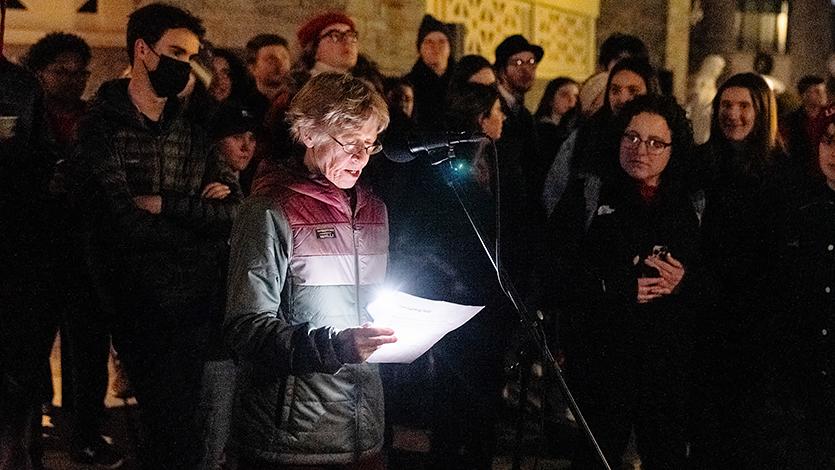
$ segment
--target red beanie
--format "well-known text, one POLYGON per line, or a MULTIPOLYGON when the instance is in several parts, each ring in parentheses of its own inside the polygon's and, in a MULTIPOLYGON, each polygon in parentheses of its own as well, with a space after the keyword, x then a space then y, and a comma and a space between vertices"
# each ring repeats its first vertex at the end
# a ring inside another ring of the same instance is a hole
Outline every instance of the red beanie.
POLYGON ((301 48, 304 49, 310 44, 318 39, 321 32, 330 25, 338 23, 348 25, 351 29, 355 29, 355 24, 346 14, 336 12, 322 14, 309 20, 297 31, 297 35, 301 48))

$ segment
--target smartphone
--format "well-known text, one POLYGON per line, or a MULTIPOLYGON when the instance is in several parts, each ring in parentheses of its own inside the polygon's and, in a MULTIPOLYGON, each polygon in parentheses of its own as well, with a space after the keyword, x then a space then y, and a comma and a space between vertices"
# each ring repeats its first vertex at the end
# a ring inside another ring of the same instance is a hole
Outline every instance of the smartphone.
POLYGON ((643 278, 651 277, 653 278, 660 277, 660 274, 656 268, 649 266, 644 263, 644 260, 651 257, 659 258, 665 261, 669 253, 667 246, 663 245, 654 245, 649 254, 640 258, 638 265, 639 271, 639 277, 645 277, 643 278))

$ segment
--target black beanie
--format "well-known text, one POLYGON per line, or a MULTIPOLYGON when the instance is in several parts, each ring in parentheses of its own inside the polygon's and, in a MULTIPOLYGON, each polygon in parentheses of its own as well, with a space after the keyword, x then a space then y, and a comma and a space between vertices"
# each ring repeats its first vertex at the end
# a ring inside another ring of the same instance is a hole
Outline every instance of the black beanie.
POLYGON ((430 32, 440 32, 444 34, 452 45, 453 42, 451 29, 449 25, 436 19, 432 15, 426 14, 423 18, 418 31, 417 43, 416 43, 418 51, 424 39, 430 32))

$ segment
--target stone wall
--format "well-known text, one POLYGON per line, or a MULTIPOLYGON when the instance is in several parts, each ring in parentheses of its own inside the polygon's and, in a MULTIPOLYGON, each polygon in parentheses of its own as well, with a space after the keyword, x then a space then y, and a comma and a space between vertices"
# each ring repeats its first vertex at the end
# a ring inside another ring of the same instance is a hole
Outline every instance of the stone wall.
POLYGON ((688 73, 688 55, 690 40, 690 0, 646 0, 639 2, 624 0, 600 0, 600 15, 597 21, 597 48, 609 36, 614 33, 632 34, 642 39, 648 47, 651 61, 657 67, 673 71, 673 93, 682 103, 686 96, 688 73))
POLYGON ((426 8, 432 14, 445 21, 462 24, 466 33, 464 44, 464 53, 482 55, 493 62, 495 48, 505 37, 515 34, 523 34, 528 40, 543 47, 545 55, 537 70, 537 75, 540 80, 566 75, 582 81, 594 71, 595 43, 595 20, 599 12, 597 1, 569 0, 498 0, 487 2, 475 2, 467 0, 428 0, 426 8))
POLYGON ((596 43, 598 48, 607 37, 614 33, 632 34, 642 39, 648 47, 652 63, 657 66, 665 66, 667 35, 667 19, 668 9, 667 0, 644 0, 640 1, 620 0, 600 0, 600 15, 597 20, 597 26, 596 43))
POLYGON ((803 75, 812 74, 827 76, 826 63, 829 56, 833 51, 833 30, 835 26, 833 22, 833 7, 830 0, 805 0, 793 2, 790 10, 789 23, 788 53, 791 57, 791 70, 786 75, 787 85, 793 89, 795 84, 803 75))
POLYGON ((371 1, 367 0, 178 0, 170 2, 188 9, 202 18, 207 28, 207 38, 215 45, 236 49, 243 48, 248 39, 259 33, 276 33, 289 40, 293 53, 299 52, 295 34, 298 27, 311 17, 327 11, 340 11, 346 13, 356 22, 360 37, 360 52, 367 54, 377 62, 385 73, 402 73, 410 68, 416 57, 415 40, 419 23, 425 11, 424 1, 396 0, 371 1))
POLYGON ((690 36, 690 0, 668 0, 668 6, 665 57, 665 68, 672 71, 674 80, 673 87, 674 94, 681 103, 685 102, 687 96, 688 74, 688 63, 690 36))

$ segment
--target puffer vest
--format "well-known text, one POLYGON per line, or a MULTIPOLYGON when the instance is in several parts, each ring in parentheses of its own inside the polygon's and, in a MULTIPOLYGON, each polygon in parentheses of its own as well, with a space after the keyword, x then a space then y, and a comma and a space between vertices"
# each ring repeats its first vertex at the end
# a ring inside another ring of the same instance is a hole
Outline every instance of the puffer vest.
MULTIPOLYGON (((324 178, 296 172, 294 168, 281 168, 259 178, 252 193, 274 200, 275 217, 285 217, 290 227, 290 249, 289 271, 282 295, 282 314, 291 325, 308 323, 310 330, 327 326, 337 329, 359 326, 372 320, 365 308, 375 287, 384 281, 388 254, 388 225, 385 205, 365 187, 357 185, 355 209, 351 209, 351 198, 347 192, 334 186, 324 178)), ((274 432, 267 449, 256 449, 260 457, 273 462, 301 465, 322 465, 350 463, 380 451, 383 443, 384 420, 383 391, 377 366, 369 364, 344 365, 336 374, 314 373, 288 377, 281 387, 274 432)))

